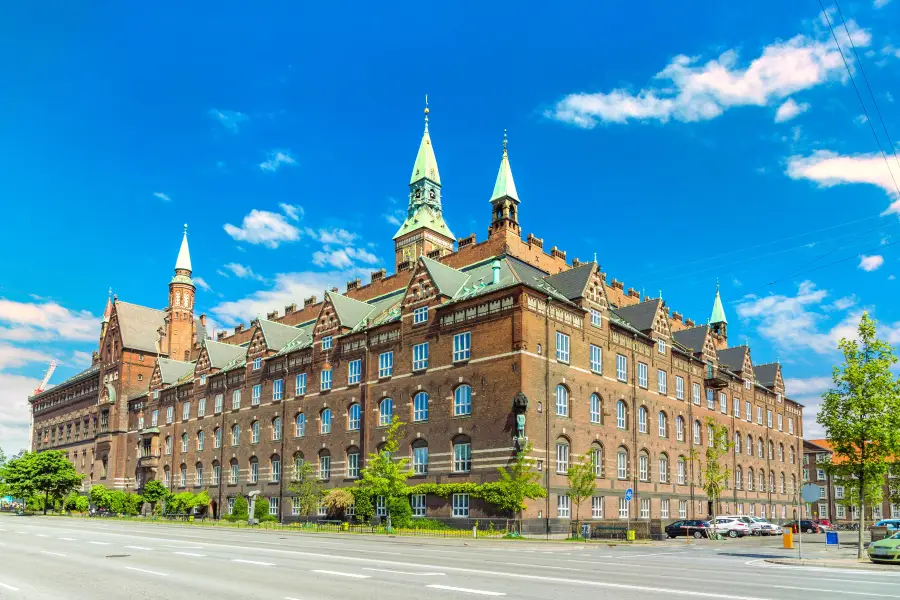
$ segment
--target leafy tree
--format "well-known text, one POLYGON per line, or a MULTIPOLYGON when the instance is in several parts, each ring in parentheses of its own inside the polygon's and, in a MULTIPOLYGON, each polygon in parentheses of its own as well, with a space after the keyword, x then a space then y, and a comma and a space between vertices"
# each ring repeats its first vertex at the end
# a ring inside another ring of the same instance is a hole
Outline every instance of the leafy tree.
POLYGON ((207 510, 211 501, 207 491, 204 490, 194 496, 192 506, 196 511, 201 513, 207 510))
POLYGON ((512 464, 508 467, 498 466, 499 480, 491 484, 485 484, 484 500, 494 505, 500 510, 508 512, 520 517, 522 512, 526 507, 525 499, 536 499, 546 497, 546 491, 539 483, 540 475, 535 468, 535 461, 528 456, 532 449, 532 445, 528 443, 525 447, 521 448, 512 464))
POLYGON ((407 498, 408 492, 407 479, 414 473, 410 467, 408 458, 395 459, 399 446, 399 441, 403 436, 404 423, 395 415, 385 434, 385 441, 380 452, 370 453, 367 461, 367 465, 362 471, 360 480, 355 483, 371 497, 376 497, 380 496, 384 498, 387 511, 387 527, 390 531, 392 525, 392 513, 403 513, 407 521, 411 515, 411 509, 407 498))
POLYGON ((144 502, 144 498, 140 494, 132 493, 127 493, 124 498, 124 513, 130 516, 134 516, 138 515, 144 502))
POLYGON ((81 513, 86 513, 89 509, 89 502, 87 497, 82 495, 78 495, 75 500, 75 504, 74 511, 81 513))
POLYGON ((300 514, 307 516, 315 511, 322 498, 324 490, 322 482, 318 478, 315 467, 312 463, 305 461, 301 461, 296 467, 294 471, 292 481, 287 485, 293 496, 299 504, 300 514))
POLYGON ((195 501, 195 496, 192 492, 187 491, 176 494, 167 500, 167 513, 187 513, 194 505, 195 501))
POLYGON ((90 503, 99 508, 108 509, 110 504, 109 499, 110 491, 103 485, 98 484, 91 487, 89 491, 89 496, 90 503))
POLYGON ((698 462, 699 486, 711 501, 712 511, 712 521, 715 522, 718 504, 722 494, 726 489, 732 475, 727 459, 730 455, 730 451, 733 445, 726 425, 719 425, 712 417, 706 417, 707 428, 712 434, 712 439, 705 451, 705 461, 700 463, 696 449, 690 458, 698 462))
POLYGON ((150 480, 144 485, 143 492, 144 500, 151 504, 151 509, 154 513, 156 510, 157 503, 161 501, 166 500, 171 496, 171 492, 165 487, 161 481, 157 480, 150 480))
POLYGON ((254 517, 259 523, 277 521, 277 518, 269 514, 270 506, 269 499, 261 495, 256 497, 254 509, 254 517))
POLYGON ((568 490, 567 492, 572 502, 575 504, 576 510, 575 522, 577 528, 580 518, 580 506, 582 502, 592 496, 594 492, 596 480, 595 469, 592 459, 589 455, 583 455, 581 459, 572 463, 567 470, 568 490))
POLYGON ((332 513, 339 514, 343 514, 348 508, 354 504, 354 499, 353 495, 349 490, 342 488, 334 488, 325 493, 322 499, 322 504, 332 513))
POLYGON ((249 507, 247 499, 243 496, 239 494, 235 499, 231 515, 231 520, 238 521, 246 521, 249 517, 249 507))
POLYGON ((1 446, 0 448, 0 467, 2 467, 6 462, 6 456, 1 446))
POLYGON ((2 467, 2 477, 12 494, 18 497, 29 498, 39 494, 43 496, 43 512, 57 500, 62 498, 81 484, 83 476, 75 471, 74 465, 67 460, 64 451, 45 451, 38 453, 24 453, 21 457, 12 459, 2 467))
MULTIPOLYGON (((833 388, 824 394, 822 407, 817 417, 817 422, 824 427, 835 453, 834 460, 825 467, 844 484, 853 497, 859 501, 859 530, 864 532, 864 510, 866 503, 880 500, 884 479, 890 468, 890 459, 900 451, 900 385, 890 370, 897 360, 890 345, 877 337, 876 322, 864 313, 858 326, 858 339, 841 339, 838 345, 844 357, 844 363, 833 368, 833 388)), ((863 536, 859 535, 857 552, 860 559, 864 556, 863 536)))

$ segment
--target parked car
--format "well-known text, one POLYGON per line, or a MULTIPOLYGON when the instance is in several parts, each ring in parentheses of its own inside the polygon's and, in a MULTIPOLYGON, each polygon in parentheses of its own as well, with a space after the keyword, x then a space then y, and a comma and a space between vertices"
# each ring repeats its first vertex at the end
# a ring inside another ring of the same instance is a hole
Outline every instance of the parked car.
POLYGON ((828 528, 829 529, 834 529, 834 525, 831 523, 829 519, 818 519, 816 522, 828 528))
POLYGON ((875 527, 887 527, 891 532, 895 531, 900 530, 900 519, 883 519, 874 524, 875 527))
POLYGON ((717 532, 732 538, 741 537, 751 534, 751 529, 749 525, 743 521, 740 517, 717 517, 715 521, 714 527, 717 532))
MULTIPOLYGON (((810 520, 800 520, 800 530, 804 533, 820 533, 824 532, 824 529, 814 521, 810 520)), ((785 529, 793 529, 797 526, 797 521, 791 521, 784 526, 785 529)))
POLYGON ((868 546, 867 551, 870 559, 876 563, 889 563, 900 564, 900 530, 891 536, 882 540, 872 543, 868 546))
POLYGON ((766 536, 775 535, 781 535, 785 532, 781 526, 768 522, 763 521, 759 523, 754 523, 754 529, 752 530, 754 535, 766 536))
POLYGON ((712 525, 708 521, 700 520, 679 520, 665 527, 665 532, 668 538, 675 538, 681 536, 691 536, 698 539, 706 537, 709 537, 709 533, 712 529, 712 525))

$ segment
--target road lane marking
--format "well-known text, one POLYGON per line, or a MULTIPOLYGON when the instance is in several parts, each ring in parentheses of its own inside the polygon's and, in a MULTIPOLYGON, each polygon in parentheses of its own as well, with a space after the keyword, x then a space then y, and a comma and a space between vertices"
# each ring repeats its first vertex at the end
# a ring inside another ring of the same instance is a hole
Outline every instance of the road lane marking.
POLYGON ((445 573, 437 572, 421 572, 403 571, 388 569, 373 568, 367 567, 362 567, 362 571, 363 570, 378 572, 383 572, 407 575, 434 576, 445 576, 445 573))
POLYGON ((164 577, 168 577, 168 574, 163 573, 134 567, 126 566, 125 569, 141 572, 160 576, 164 577))
POLYGON ((110 542, 92 541, 87 542, 90 544, 101 545, 110 545, 110 542))
POLYGON ((127 545, 125 548, 149 551, 153 549, 151 548, 140 546, 127 545))
POLYGON ((61 540, 68 541, 77 541, 76 538, 64 537, 60 537, 59 539, 61 540))
POLYGON ((266 562, 250 560, 240 559, 232 559, 232 563, 233 562, 248 564, 252 564, 264 566, 275 566, 274 563, 270 563, 266 562))
POLYGON ((505 593, 473 589, 433 584, 426 586, 430 588, 461 592, 479 595, 494 596, 505 596, 505 593))
POLYGON ((27 532, 25 531, 17 531, 17 533, 22 534, 27 534, 27 532))
POLYGON ((41 553, 55 556, 64 557, 67 555, 55 552, 47 551, 42 550, 41 553))
POLYGON ((327 574, 346 577, 364 579, 369 578, 372 576, 362 574, 341 572, 328 570, 311 570, 314 572, 323 574, 327 574))
POLYGON ((0 582, 0 587, 13 591, 19 591, 19 588, 14 587, 10 585, 0 582))
POLYGON ((177 552, 173 552, 173 554, 196 557, 204 557, 207 555, 188 552, 183 552, 175 551, 177 552))
POLYGON ((46 534, 36 534, 37 537, 40 537, 45 538, 50 537, 46 534))

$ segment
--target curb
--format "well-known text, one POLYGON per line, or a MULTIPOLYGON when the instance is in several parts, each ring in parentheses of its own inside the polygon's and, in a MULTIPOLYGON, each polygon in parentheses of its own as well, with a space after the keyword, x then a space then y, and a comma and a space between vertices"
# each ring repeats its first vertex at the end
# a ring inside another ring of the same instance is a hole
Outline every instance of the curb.
POLYGON ((764 559, 766 563, 781 565, 817 567, 845 569, 872 571, 877 571, 900 572, 900 567, 889 565, 876 564, 868 562, 855 562, 841 563, 824 559, 800 559, 778 558, 764 559))

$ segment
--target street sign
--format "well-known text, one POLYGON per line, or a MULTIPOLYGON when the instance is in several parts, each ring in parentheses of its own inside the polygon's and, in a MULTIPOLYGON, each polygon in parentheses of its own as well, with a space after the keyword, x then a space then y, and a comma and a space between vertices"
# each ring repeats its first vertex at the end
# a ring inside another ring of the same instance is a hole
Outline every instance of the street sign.
POLYGON ((625 493, 625 500, 629 502, 632 500, 633 496, 633 490, 632 488, 628 488, 625 493))
POLYGON ((838 535, 838 531, 826 531, 826 545, 839 545, 838 535))
POLYGON ((814 502, 820 499, 820 487, 817 485, 812 483, 808 483, 803 485, 801 489, 801 497, 804 501, 809 503, 814 502))

